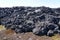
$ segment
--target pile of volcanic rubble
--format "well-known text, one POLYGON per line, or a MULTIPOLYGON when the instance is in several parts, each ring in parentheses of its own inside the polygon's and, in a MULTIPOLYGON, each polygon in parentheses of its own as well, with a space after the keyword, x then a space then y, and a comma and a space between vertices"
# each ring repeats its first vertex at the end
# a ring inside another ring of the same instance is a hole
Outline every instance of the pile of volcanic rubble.
POLYGON ((37 35, 44 35, 51 36, 57 33, 60 34, 60 8, 52 8, 41 6, 43 7, 25 7, 21 6, 23 7, 19 7, 5 8, 0 8, 0 25, 5 25, 5 28, 8 29, 14 30, 16 33, 20 33, 31 32, 37 35))

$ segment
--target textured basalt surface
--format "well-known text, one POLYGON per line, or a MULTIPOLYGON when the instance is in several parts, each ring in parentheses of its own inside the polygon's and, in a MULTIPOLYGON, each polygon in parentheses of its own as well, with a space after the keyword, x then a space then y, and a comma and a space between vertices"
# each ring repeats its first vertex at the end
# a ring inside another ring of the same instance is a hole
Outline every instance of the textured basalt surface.
POLYGON ((0 23, 1 25, 5 25, 6 29, 11 29, 15 31, 17 33, 23 33, 28 32, 32 32, 37 35, 44 35, 51 36, 57 33, 60 33, 60 8, 56 8, 42 7, 14 7, 10 8, 0 8, 0 23))

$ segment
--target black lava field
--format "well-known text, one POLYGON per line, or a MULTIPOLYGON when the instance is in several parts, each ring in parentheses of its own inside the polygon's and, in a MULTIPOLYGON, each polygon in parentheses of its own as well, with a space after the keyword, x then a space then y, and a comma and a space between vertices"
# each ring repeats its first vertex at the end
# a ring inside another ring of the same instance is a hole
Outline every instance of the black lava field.
POLYGON ((52 8, 41 6, 43 7, 25 7, 21 6, 23 7, 18 7, 4 8, 0 8, 0 25, 5 25, 5 28, 8 29, 14 30, 16 33, 22 33, 31 32, 35 34, 36 35, 44 35, 51 36, 55 34, 60 34, 60 8, 52 8))

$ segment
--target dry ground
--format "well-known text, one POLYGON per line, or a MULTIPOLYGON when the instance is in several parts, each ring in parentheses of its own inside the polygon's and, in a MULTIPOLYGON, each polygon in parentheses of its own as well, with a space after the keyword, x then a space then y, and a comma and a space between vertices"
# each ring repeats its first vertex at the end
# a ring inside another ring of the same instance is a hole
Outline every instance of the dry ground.
POLYGON ((52 40, 51 37, 45 36, 40 36, 34 35, 34 34, 30 32, 26 33, 20 33, 16 34, 16 33, 10 30, 6 31, 5 29, 5 31, 1 31, 0 34, 0 40, 52 40), (10 32, 9 33, 9 31, 10 31, 10 32))
POLYGON ((51 37, 47 36, 38 36, 34 34, 31 32, 24 33, 20 33, 16 34, 14 31, 9 29, 10 30, 7 30, 1 27, 1 28, 5 30, 1 30, 0 33, 0 40, 60 40, 60 35, 56 35, 51 37))

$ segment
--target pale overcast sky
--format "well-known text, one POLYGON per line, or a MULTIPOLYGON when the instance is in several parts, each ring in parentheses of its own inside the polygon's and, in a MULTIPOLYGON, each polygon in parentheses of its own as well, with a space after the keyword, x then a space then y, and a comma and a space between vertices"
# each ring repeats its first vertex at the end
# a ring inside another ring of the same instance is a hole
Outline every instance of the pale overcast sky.
POLYGON ((30 6, 34 7, 45 6, 53 8, 60 7, 60 0, 0 0, 0 7, 7 7, 20 6, 30 6))

